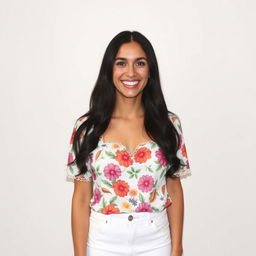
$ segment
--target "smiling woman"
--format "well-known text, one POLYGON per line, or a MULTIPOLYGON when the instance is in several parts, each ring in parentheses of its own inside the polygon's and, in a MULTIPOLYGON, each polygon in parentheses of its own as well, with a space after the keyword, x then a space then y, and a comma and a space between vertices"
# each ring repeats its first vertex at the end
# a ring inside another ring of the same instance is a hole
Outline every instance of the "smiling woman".
POLYGON ((180 179, 191 175, 183 133, 180 120, 177 115, 167 109, 161 88, 157 60, 152 46, 148 39, 137 31, 123 31, 114 37, 109 44, 104 55, 98 78, 90 99, 90 108, 88 112, 76 119, 72 132, 66 170, 67 174, 67 180, 75 182, 75 187, 72 202, 72 230, 75 254, 91 256, 137 255, 144 256, 178 256, 182 256, 183 200, 180 179))
POLYGON ((115 58, 113 69, 113 81, 115 86, 117 90, 116 92, 128 97, 136 97, 141 94, 148 81, 149 75, 149 70, 146 55, 139 43, 132 41, 133 42, 124 43, 119 49, 115 58))

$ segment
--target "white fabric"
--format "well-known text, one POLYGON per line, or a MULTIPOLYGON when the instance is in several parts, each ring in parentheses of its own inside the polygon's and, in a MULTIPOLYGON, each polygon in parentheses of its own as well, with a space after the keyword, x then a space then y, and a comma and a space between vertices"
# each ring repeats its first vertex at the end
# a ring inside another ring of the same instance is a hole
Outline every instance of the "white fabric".
POLYGON ((90 221, 87 244, 87 256, 163 256, 171 256, 171 242, 169 222, 166 210, 158 213, 156 212, 140 212, 116 214, 102 214, 91 210, 90 221), (131 221, 127 218, 132 214, 133 218, 131 221))

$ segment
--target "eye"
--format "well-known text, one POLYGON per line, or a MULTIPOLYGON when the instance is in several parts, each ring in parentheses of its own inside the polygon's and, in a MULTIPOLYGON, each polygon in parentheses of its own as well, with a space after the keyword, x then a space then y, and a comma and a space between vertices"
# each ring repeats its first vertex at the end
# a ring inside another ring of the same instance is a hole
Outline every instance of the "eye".
POLYGON ((145 66, 146 64, 146 63, 142 61, 138 61, 140 62, 137 62, 138 66, 145 66))
POLYGON ((119 66, 124 66, 125 64, 125 62, 123 61, 120 61, 116 62, 116 65, 119 66))

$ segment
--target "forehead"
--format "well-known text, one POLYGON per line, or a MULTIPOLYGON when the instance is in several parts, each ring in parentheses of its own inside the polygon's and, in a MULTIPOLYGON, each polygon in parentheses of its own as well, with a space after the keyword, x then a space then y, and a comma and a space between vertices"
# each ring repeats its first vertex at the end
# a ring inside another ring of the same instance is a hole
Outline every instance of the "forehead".
POLYGON ((116 57, 124 57, 129 59, 129 58, 146 57, 146 54, 142 48, 139 43, 133 41, 131 42, 122 44, 119 49, 117 53, 116 57))

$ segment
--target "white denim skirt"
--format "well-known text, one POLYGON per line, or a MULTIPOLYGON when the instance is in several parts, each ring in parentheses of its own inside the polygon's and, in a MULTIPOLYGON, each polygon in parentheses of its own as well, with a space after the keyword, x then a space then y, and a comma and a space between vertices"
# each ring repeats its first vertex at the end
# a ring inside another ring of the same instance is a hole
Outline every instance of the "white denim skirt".
POLYGON ((87 246, 87 256, 167 256, 171 256, 171 240, 169 222, 166 209, 161 212, 138 212, 130 213, 108 214, 104 214, 91 210, 87 246))

